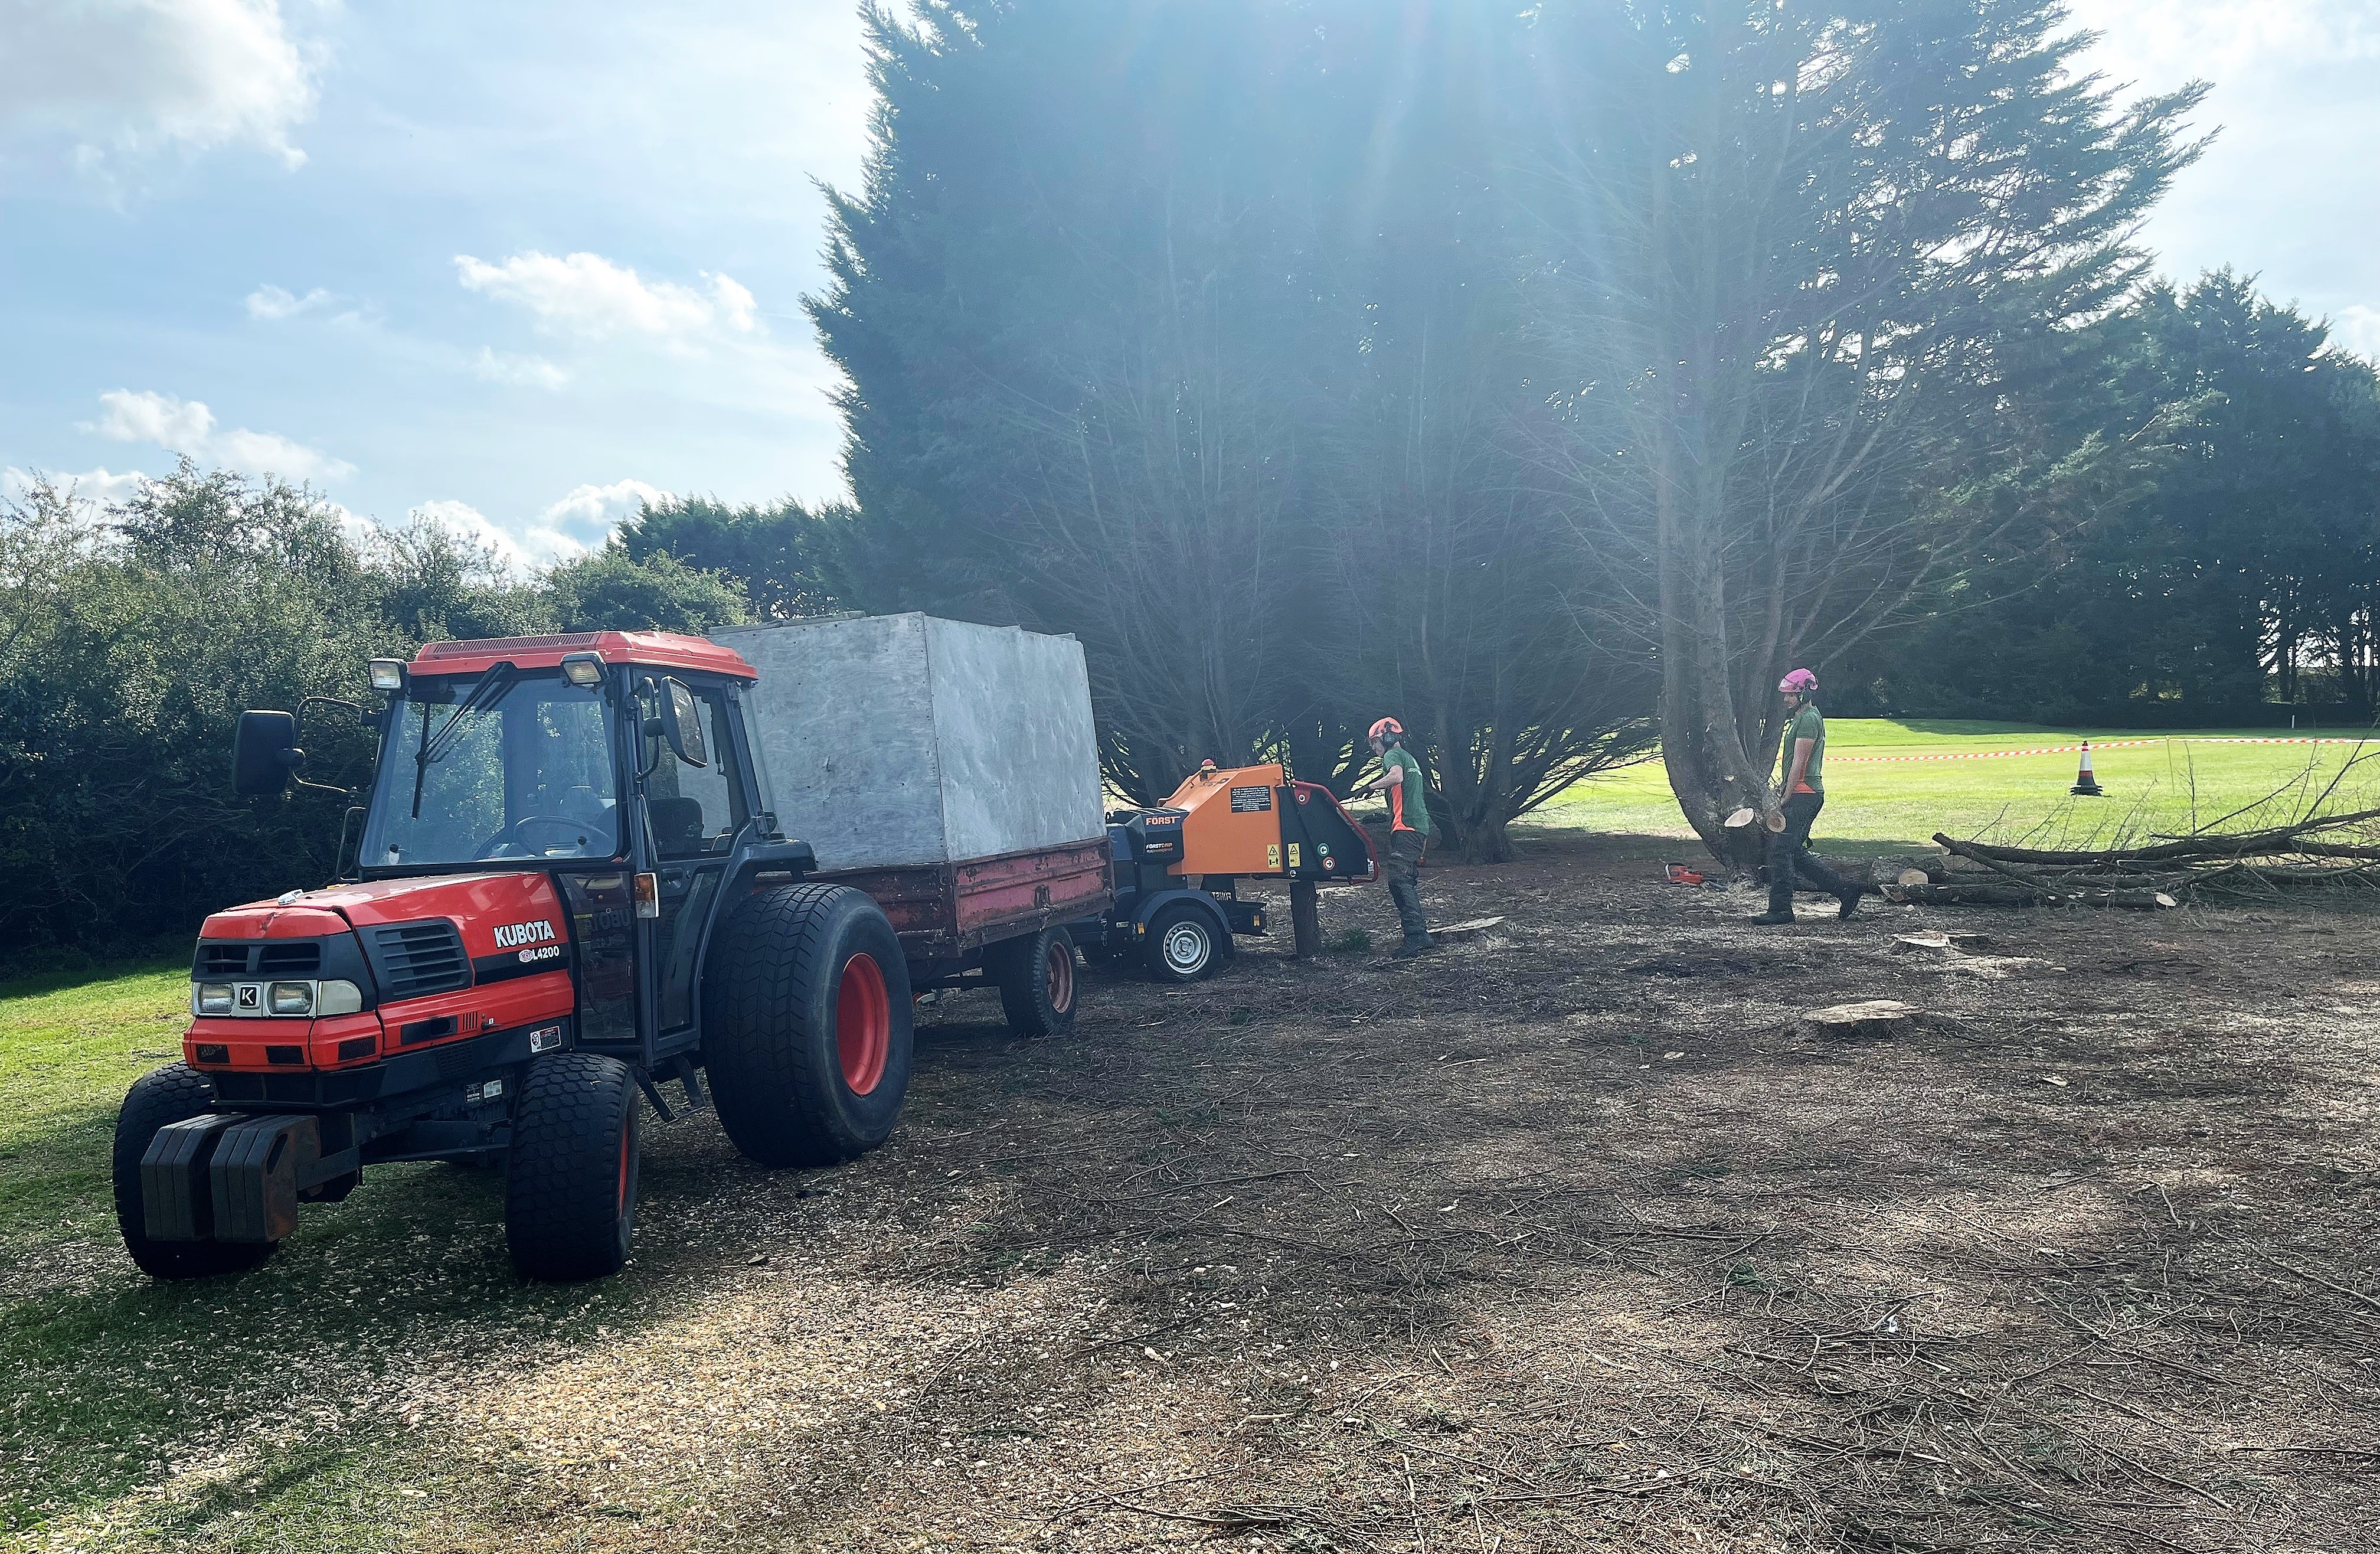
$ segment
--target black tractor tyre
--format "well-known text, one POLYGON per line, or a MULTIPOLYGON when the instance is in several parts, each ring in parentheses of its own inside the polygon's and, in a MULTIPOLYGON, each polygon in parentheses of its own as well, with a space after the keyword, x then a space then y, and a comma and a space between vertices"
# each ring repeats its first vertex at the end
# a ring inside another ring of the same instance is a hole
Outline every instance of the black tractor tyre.
POLYGON ((1210 976, 1230 953, 1228 936, 1218 929, 1212 917, 1192 903, 1179 902, 1158 912, 1150 922, 1144 954, 1151 977, 1163 983, 1188 984, 1210 976))
POLYGON ((914 1007, 906 961, 897 933, 871 896, 847 886, 796 884, 757 892, 735 908, 708 953, 704 977, 704 1057, 716 1111, 732 1142, 748 1159, 771 1167, 832 1166, 885 1143, 897 1123, 912 1073, 914 1007))
POLYGON ((626 1262, 638 1192, 641 1116, 638 1087, 628 1065, 606 1055, 565 1051, 534 1058, 526 1070, 514 1114, 505 1180, 505 1238, 514 1267, 525 1278, 559 1282, 585 1281, 616 1273, 626 1262))
POLYGON ((1050 926, 1032 934, 998 943, 987 967, 999 989, 1007 1025, 1018 1035, 1038 1038, 1072 1030, 1080 999, 1074 941, 1065 927, 1050 926))
POLYGON ((270 1257, 278 1244, 152 1241, 146 1235, 140 1163, 157 1132, 165 1126, 203 1115, 212 1110, 212 1089, 207 1079, 183 1063, 174 1062, 146 1074, 132 1085, 119 1111, 115 1132, 112 1164, 114 1200, 123 1241, 135 1264, 153 1279, 167 1281, 213 1276, 255 1269, 270 1257))

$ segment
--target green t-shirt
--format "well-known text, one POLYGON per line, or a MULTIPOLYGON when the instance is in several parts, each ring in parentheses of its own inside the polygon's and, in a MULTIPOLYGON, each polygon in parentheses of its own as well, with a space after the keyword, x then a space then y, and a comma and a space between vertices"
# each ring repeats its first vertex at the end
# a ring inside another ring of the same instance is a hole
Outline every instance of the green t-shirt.
POLYGON ((1391 746, 1382 756, 1383 771, 1402 770, 1402 781, 1386 790, 1392 830, 1411 829, 1427 835, 1430 828, 1425 795, 1425 780, 1419 761, 1401 746, 1391 746))
POLYGON ((1825 729, 1823 718, 1815 706, 1805 702, 1796 712, 1787 727, 1780 750, 1779 779, 1780 788, 1791 777, 1794 750, 1797 741, 1805 738, 1815 741, 1805 771, 1804 782, 1810 791, 1823 795, 1822 768, 1825 745, 1825 729))

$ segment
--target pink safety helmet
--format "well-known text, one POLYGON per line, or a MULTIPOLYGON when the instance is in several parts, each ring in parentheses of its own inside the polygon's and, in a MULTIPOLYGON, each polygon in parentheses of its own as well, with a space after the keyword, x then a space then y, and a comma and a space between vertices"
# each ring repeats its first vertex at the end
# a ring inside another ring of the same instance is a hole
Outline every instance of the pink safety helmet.
POLYGON ((1802 668, 1796 668, 1786 674, 1779 682, 1779 688, 1780 692, 1792 693, 1807 696, 1817 688, 1817 679, 1811 671, 1802 668))
POLYGON ((1406 733, 1401 722, 1392 716, 1386 716, 1378 720, 1370 728, 1368 737, 1384 740, 1392 737, 1401 737, 1406 733))

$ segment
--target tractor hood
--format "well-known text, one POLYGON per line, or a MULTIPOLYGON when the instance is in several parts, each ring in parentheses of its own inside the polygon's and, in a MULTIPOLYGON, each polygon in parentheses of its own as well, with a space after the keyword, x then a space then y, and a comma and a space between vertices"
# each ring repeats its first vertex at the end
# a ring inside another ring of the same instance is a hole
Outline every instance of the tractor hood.
POLYGON ((210 941, 336 938, 355 929, 384 998, 401 998, 467 982, 485 983, 567 968, 572 934, 562 897, 552 879, 543 872, 507 871, 377 880, 295 892, 212 915, 200 929, 202 963, 210 941), (435 963, 442 975, 419 980, 402 974, 407 965, 426 974, 435 963))

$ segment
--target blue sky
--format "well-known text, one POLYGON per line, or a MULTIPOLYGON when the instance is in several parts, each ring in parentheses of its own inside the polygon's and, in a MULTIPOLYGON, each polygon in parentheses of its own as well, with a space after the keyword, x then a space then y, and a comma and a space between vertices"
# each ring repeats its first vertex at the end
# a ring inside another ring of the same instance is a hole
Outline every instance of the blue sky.
MULTIPOLYGON (((823 203, 811 180, 851 186, 860 171, 868 105, 853 0, 717 0, 697 6, 274 0, 0 0, 0 55, 12 82, 0 118, 0 469, 78 478, 87 496, 121 495, 129 474, 170 468, 171 451, 309 480, 358 516, 392 524, 423 509, 537 562, 592 542, 648 492, 711 492, 737 501, 840 493, 831 370, 817 352, 797 299, 820 285, 823 203)), ((2217 83, 2201 123, 2225 131, 2144 234, 2178 275, 2228 261, 2337 324, 2343 342, 2380 354, 2379 0, 2079 0, 2075 21, 2108 34, 2095 61, 2116 78, 2160 89, 2203 74, 2217 83)))

